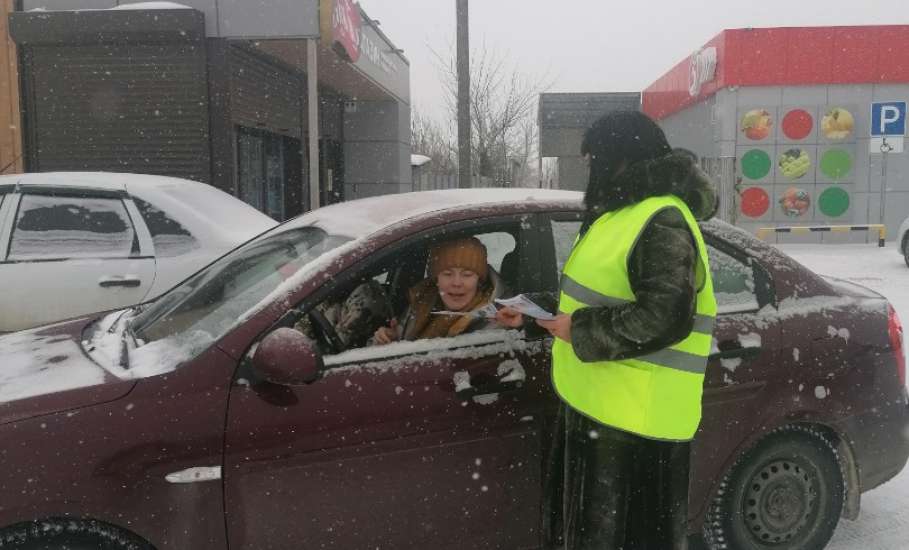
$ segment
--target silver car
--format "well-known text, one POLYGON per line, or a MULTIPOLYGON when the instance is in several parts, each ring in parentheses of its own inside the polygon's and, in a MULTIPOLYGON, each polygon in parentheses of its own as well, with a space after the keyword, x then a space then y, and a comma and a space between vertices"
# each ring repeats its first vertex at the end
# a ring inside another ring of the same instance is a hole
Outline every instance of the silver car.
POLYGON ((225 253, 277 224, 274 220, 232 196, 206 184, 170 177, 116 173, 61 173, 16 174, 0 177, 0 306, 0 333, 16 331, 63 319, 137 304, 154 298, 225 253))

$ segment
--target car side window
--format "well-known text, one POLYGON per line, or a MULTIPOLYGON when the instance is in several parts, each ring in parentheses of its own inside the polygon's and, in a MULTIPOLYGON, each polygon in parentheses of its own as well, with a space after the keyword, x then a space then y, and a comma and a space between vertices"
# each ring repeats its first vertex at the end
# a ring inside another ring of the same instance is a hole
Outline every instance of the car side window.
POLYGON ((516 249, 516 242, 515 238, 511 233, 505 232, 493 232, 475 235, 486 247, 488 264, 494 268, 497 272, 501 273, 503 261, 507 255, 516 249))
POLYGON ((21 200, 13 228, 8 259, 14 261, 84 258, 127 258, 139 252, 138 241, 132 222, 121 199, 111 198, 68 197, 24 194, 21 200))
MULTIPOLYGON (((326 355, 370 347, 369 355, 384 356, 399 354, 412 348, 414 343, 402 341, 380 346, 373 344, 373 335, 378 328, 386 326, 394 319, 400 332, 413 321, 409 298, 414 291, 424 285, 428 266, 428 250, 438 239, 434 238, 409 247, 378 263, 352 280, 339 287, 312 309, 308 315, 297 323, 296 328, 317 342, 326 355), (336 334, 335 343, 331 343, 320 325, 327 322, 336 334)), ((490 297, 503 297, 516 293, 509 276, 517 276, 519 265, 517 239, 519 228, 511 230, 479 232, 472 234, 487 247, 487 262, 492 269, 489 281, 490 297)), ((477 317, 464 333, 447 339, 445 345, 459 346, 458 340, 477 331, 504 330, 492 321, 477 317)), ((439 302, 433 309, 446 310, 439 302)), ((432 338, 416 338, 422 342, 432 338)))
POLYGON ((555 247, 557 275, 561 275, 563 268, 569 257, 582 224, 582 221, 562 221, 552 220, 551 225, 552 233, 555 247))
POLYGON ((707 246, 714 289, 719 314, 755 311, 759 309, 753 268, 730 255, 723 252, 712 246, 707 246))
POLYGON ((164 212, 148 202, 134 197, 133 199, 140 213, 148 228, 152 238, 156 257, 173 257, 181 255, 196 249, 200 246, 196 238, 182 225, 164 212))

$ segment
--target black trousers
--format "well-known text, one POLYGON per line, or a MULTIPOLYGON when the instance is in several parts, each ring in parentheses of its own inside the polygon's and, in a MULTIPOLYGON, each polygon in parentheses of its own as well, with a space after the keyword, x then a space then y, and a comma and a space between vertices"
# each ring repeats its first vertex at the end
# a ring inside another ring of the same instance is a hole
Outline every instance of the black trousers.
POLYGON ((652 440, 605 426, 582 415, 563 404, 560 412, 564 434, 562 441, 556 440, 551 450, 552 458, 549 503, 555 510, 553 498, 562 501, 562 521, 553 520, 552 531, 564 531, 565 550, 687 550, 687 511, 690 444, 652 440), (564 477, 560 485, 557 477, 564 477), (557 476, 560 469, 564 476, 557 476))

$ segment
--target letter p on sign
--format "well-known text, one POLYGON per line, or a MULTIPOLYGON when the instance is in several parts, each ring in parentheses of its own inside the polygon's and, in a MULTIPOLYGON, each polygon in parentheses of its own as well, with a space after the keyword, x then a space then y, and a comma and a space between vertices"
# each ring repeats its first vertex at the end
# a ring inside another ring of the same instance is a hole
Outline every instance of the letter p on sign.
POLYGON ((871 131, 871 136, 904 136, 906 131, 906 102, 882 102, 880 103, 873 103, 871 115, 872 120, 871 131))

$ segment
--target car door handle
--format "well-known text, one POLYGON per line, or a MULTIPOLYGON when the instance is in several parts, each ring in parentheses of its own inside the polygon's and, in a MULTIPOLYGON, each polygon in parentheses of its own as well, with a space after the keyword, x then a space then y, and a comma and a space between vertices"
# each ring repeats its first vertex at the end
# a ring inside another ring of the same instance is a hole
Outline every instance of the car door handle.
POLYGON ((488 381, 472 379, 470 385, 456 387, 455 393, 460 397, 466 399, 479 395, 500 394, 514 392, 520 390, 523 386, 523 379, 505 381, 494 379, 488 381))
POLYGON ((101 278, 98 282, 99 286, 103 288, 116 287, 138 287, 141 285, 141 281, 137 276, 131 275, 124 276, 106 276, 101 278))
POLYGON ((745 359, 752 358, 760 354, 762 351, 762 347, 737 347, 717 352, 709 355, 708 360, 739 358, 745 359))

